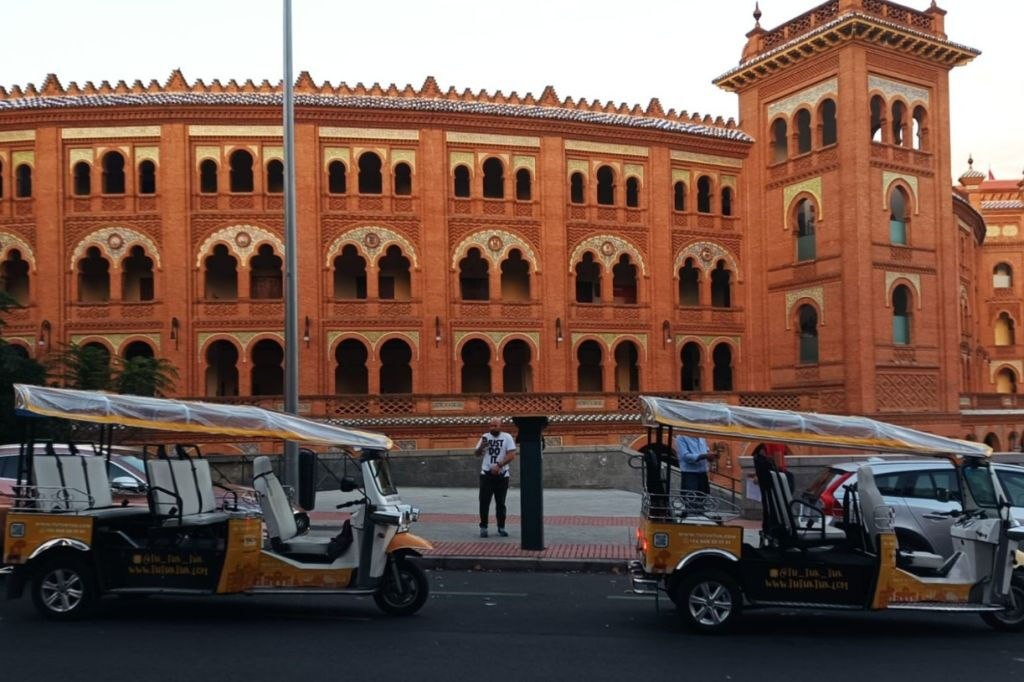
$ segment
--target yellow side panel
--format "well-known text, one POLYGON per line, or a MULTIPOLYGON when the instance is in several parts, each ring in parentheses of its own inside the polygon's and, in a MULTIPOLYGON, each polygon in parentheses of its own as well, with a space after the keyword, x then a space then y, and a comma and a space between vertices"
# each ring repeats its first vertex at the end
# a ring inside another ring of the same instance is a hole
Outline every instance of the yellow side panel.
POLYGON ((877 609, 885 609, 889 604, 911 603, 915 602, 964 603, 969 602, 969 595, 972 583, 944 583, 924 582, 914 575, 896 567, 896 554, 898 546, 894 533, 879 535, 880 553, 880 568, 872 608, 877 609))
POLYGON ((727 552, 739 558, 742 546, 743 528, 735 526, 727 526, 661 523, 647 520, 641 530, 647 545, 645 568, 649 573, 671 571, 685 557, 699 550, 716 549, 727 552))
POLYGON ((264 551, 260 553, 258 575, 253 587, 266 588, 274 587, 291 588, 323 588, 342 589, 348 587, 352 577, 353 569, 349 568, 340 569, 318 568, 298 568, 269 552, 264 551))
POLYGON ((243 519, 231 519, 228 523, 228 537, 225 560, 217 588, 217 593, 232 593, 245 591, 254 585, 259 575, 260 547, 262 536, 262 521, 258 518, 245 518, 243 519))
POLYGON ((7 514, 4 543, 4 564, 18 564, 25 563, 34 550, 49 540, 64 538, 78 540, 87 545, 92 545, 93 525, 93 517, 70 514, 14 513, 7 514))
POLYGON ((894 533, 884 533, 879 535, 879 549, 880 553, 879 572, 872 604, 872 609, 884 609, 890 601, 893 593, 896 568, 896 553, 898 545, 894 533))

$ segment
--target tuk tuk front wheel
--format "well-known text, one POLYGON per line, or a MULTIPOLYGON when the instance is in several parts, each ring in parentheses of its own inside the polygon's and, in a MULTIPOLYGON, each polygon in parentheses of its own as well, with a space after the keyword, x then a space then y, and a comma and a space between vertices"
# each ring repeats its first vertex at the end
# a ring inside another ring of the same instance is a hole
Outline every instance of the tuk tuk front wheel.
POLYGON ((1011 580, 1010 590, 1013 600, 1013 604, 1002 611, 982 613, 981 617, 989 626, 997 630, 1015 632, 1024 630, 1024 577, 1015 572, 1011 580))
POLYGON ((732 628, 738 619, 742 606, 742 594, 738 585, 732 577, 723 571, 709 571, 687 576, 678 581, 673 598, 686 625, 695 632, 711 634, 723 633, 732 628))
POLYGON ((385 569, 380 588, 373 596, 378 607, 387 614, 403 616, 413 614, 421 608, 429 596, 429 582, 422 568, 402 557, 391 556, 385 569))
POLYGON ((54 620, 73 620, 85 617, 94 609, 98 600, 98 585, 93 568, 83 558, 64 554, 45 561, 35 572, 32 584, 32 597, 35 608, 43 617, 54 620))

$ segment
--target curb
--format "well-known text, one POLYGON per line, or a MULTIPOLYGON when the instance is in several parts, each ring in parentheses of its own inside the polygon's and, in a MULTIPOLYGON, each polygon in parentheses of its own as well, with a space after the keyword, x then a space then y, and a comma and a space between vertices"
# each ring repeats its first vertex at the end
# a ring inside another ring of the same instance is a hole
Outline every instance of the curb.
POLYGON ((504 557, 438 556, 427 555, 413 559, 424 568, 434 570, 501 571, 517 572, 576 572, 618 574, 625 574, 627 561, 619 559, 567 559, 504 557))

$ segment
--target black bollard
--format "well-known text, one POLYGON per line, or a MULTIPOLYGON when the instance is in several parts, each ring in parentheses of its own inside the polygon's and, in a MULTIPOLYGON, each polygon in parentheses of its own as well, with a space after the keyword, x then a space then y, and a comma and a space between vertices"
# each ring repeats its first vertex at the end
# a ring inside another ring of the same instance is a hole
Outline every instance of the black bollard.
POLYGON ((520 471, 522 549, 539 551, 545 548, 543 534, 543 477, 542 460, 543 438, 542 434, 548 423, 548 417, 514 417, 513 421, 518 428, 520 471))

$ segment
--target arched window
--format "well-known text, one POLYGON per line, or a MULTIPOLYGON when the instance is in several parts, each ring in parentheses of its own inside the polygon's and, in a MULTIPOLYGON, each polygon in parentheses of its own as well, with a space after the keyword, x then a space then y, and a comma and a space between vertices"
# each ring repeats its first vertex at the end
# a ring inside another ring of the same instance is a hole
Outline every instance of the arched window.
POLYGON ((998 263, 993 270, 993 288, 997 289, 1004 288, 1011 288, 1013 284, 1012 281, 1012 269, 1010 265, 1006 263, 998 263))
POLYGON ((604 388, 603 373, 603 352, 601 347, 596 341, 588 340, 581 343, 577 351, 577 358, 578 364, 577 371, 578 391, 583 392, 603 392, 604 388))
POLYGON ((890 239, 892 244, 897 245, 908 245, 908 234, 907 225, 909 221, 908 211, 907 213, 908 199, 906 192, 900 187, 895 187, 891 193, 890 198, 890 239))
POLYGON ((367 365, 368 353, 364 344, 354 339, 346 339, 339 343, 335 352, 336 365, 335 372, 335 393, 340 394, 349 394, 364 395, 368 393, 368 372, 367 365))
POLYGON ((795 116, 795 121, 797 136, 797 152, 800 154, 810 152, 812 147, 812 140, 811 115, 807 109, 800 109, 795 116))
POLYGON ((679 305, 684 306, 700 306, 700 272, 695 266, 694 258, 687 258, 683 266, 678 270, 679 305))
POLYGON ((81 161, 75 164, 73 171, 73 193, 77 196, 87 196, 91 194, 91 167, 86 161, 81 161))
POLYGON ((530 297, 530 283, 529 262, 523 259, 520 249, 512 249, 505 260, 501 264, 501 297, 503 301, 528 301, 530 297))
POLYGON ((574 172, 570 177, 570 201, 574 204, 582 204, 585 202, 584 179, 583 173, 579 172, 574 172))
POLYGON ((404 162, 401 162, 395 165, 394 172, 394 185, 393 190, 395 195, 400 196, 408 196, 412 194, 412 171, 410 165, 404 162))
POLYGON ((228 251, 227 247, 223 244, 217 244, 214 248, 212 254, 205 259, 204 290, 206 299, 230 301, 237 300, 237 261, 228 251))
POLYGON ((797 244, 797 261, 802 262, 816 259, 816 218, 815 205, 808 199, 801 199, 797 204, 794 213, 795 233, 797 244))
POLYGON ((367 284, 366 261, 358 253, 355 245, 349 244, 343 247, 341 254, 334 259, 334 299, 367 299, 367 284))
POLYGON ((904 285, 898 285, 892 292, 892 313, 893 317, 892 326, 893 345, 909 345, 911 341, 911 298, 909 289, 904 285))
POLYGON ((23 259, 19 250, 13 249, 8 252, 7 258, 3 262, 0 272, 3 282, 3 290, 20 305, 25 306, 29 305, 29 271, 28 262, 23 259))
POLYGON ((900 101, 895 101, 892 106, 892 139, 893 145, 905 146, 907 142, 905 138, 906 128, 906 106, 900 101))
POLYGON ((601 166, 597 171, 597 203, 600 205, 614 205, 615 201, 615 178, 613 169, 609 166, 601 166))
POLYGON ((360 194, 382 194, 382 163, 380 158, 376 153, 370 152, 366 152, 361 155, 358 162, 359 171, 358 184, 358 190, 360 194))
POLYGON ((991 432, 986 435, 984 439, 984 443, 990 447, 995 451, 999 451, 1001 450, 998 436, 994 433, 991 432))
POLYGON ((500 159, 492 157, 486 160, 483 165, 483 197, 488 198, 503 199, 505 194, 504 189, 504 167, 500 159))
POLYGON ((2 160, 0 160, 0 199, 2 199, 4 195, 4 166, 2 160))
POLYGON ((124 259, 121 264, 122 274, 122 300, 131 302, 140 301, 150 301, 154 299, 154 286, 153 261, 145 253, 144 249, 140 245, 136 245, 131 248, 129 256, 124 259))
POLYGON ((788 157, 788 128, 786 120, 782 118, 778 118, 773 123, 771 128, 772 150, 772 163, 778 163, 785 161, 788 157))
POLYGON ((460 294, 463 301, 484 301, 489 300, 489 286, 488 261, 482 257, 480 250, 474 247, 469 250, 464 258, 459 262, 460 272, 460 294))
POLYGON ((629 177, 626 182, 626 207, 636 208, 639 207, 639 183, 638 179, 634 177, 629 177))
POLYGON ((27 164, 20 164, 15 170, 15 196, 18 198, 28 198, 32 196, 32 168, 27 164))
POLYGON ((698 180, 697 186, 698 192, 697 209, 699 213, 710 213, 712 204, 712 194, 711 179, 707 176, 701 176, 698 180))
POLYGON ((712 353, 713 369, 713 391, 733 391, 732 351, 729 345, 725 343, 719 343, 714 349, 712 353))
POLYGON ((231 342, 224 340, 219 340, 212 343, 207 350, 206 355, 207 367, 205 373, 206 395, 210 397, 228 397, 237 396, 239 392, 239 380, 237 364, 239 357, 238 350, 231 342))
POLYGON ((275 254, 273 247, 269 244, 261 244, 258 249, 257 254, 250 259, 250 299, 279 299, 283 297, 282 259, 275 254))
POLYGON ((678 181, 674 183, 673 190, 673 207, 675 211, 681 212, 686 210, 686 184, 682 181, 678 181))
POLYGON ((997 372, 995 376, 996 392, 1003 394, 1017 394, 1017 374, 1011 368, 1003 368, 997 372))
POLYGON ((1015 432, 1011 432, 1008 436, 1008 451, 1017 451, 1019 443, 1018 442, 1018 434, 1015 432))
POLYGON ((583 255, 581 261, 575 266, 576 276, 576 303, 599 303, 601 299, 601 266, 595 261, 592 253, 588 252, 583 255))
POLYGON ((284 187, 284 167, 282 161, 274 159, 267 163, 266 170, 266 191, 269 193, 283 193, 284 187))
POLYGON ((343 162, 335 160, 328 165, 328 192, 331 194, 345 194, 347 190, 346 166, 343 162))
POLYGON ((528 201, 532 199, 532 177, 530 171, 525 168, 520 168, 516 173, 516 199, 520 201, 528 201))
POLYGON ((253 346, 251 357, 252 364, 251 373, 251 394, 255 396, 262 395, 282 395, 284 391, 284 370, 283 366, 284 354, 282 347, 277 341, 270 339, 262 339, 253 346))
POLYGON ((689 342, 682 347, 681 354, 681 390, 688 391, 701 391, 701 348, 696 342, 689 342))
POLYGON ((807 303, 798 308, 797 318, 799 339, 799 364, 819 364, 818 316, 816 309, 807 303))
POLYGON ((470 176, 468 168, 462 165, 458 165, 454 170, 454 196, 460 198, 466 198, 470 197, 470 176))
POLYGON ((200 163, 200 192, 206 194, 215 194, 218 190, 218 168, 216 162, 210 159, 206 159, 200 163))
POLYGON ((461 371, 462 393, 491 393, 491 369, 490 365, 491 353, 490 348, 485 341, 478 339, 471 339, 464 344, 461 351, 462 366, 461 371))
POLYGON ((144 160, 139 164, 138 171, 139 175, 138 184, 138 194, 151 195, 157 193, 156 168, 155 163, 150 160, 144 160))
POLYGON ((1015 328, 1014 321, 1007 312, 1003 312, 997 317, 994 328, 994 340, 996 346, 1011 346, 1015 345, 1015 328))
POLYGON ((912 140, 914 149, 923 150, 927 149, 927 113, 923 106, 917 106, 913 112, 913 135, 912 140))
POLYGON ((136 358, 154 358, 155 354, 152 347, 146 341, 133 341, 126 346, 123 355, 124 359, 129 361, 136 358))
POLYGON ((391 245, 378 263, 378 295, 381 300, 411 300, 411 293, 410 261, 403 254, 400 248, 396 245, 391 245))
POLYGON ((110 263, 102 256, 98 247, 92 246, 86 250, 86 257, 80 260, 78 264, 78 302, 89 303, 106 302, 110 300, 110 263))
POLYGON ((413 373, 411 365, 412 351, 407 343, 399 339, 390 339, 381 346, 380 353, 379 385, 381 394, 408 394, 413 392, 413 373))
POLYGON ((105 194, 124 194, 125 190, 125 175, 124 171, 125 161, 124 157, 118 152, 111 151, 106 153, 102 159, 102 192, 105 194))
POLYGON ((729 187, 723 187, 721 194, 721 211, 723 216, 732 216, 733 212, 733 190, 729 187))
POLYGON ((503 371, 503 392, 508 393, 525 393, 533 390, 531 358, 532 354, 530 346, 524 340, 516 339, 507 343, 503 349, 504 366, 503 371))
POLYGON ((836 117, 837 111, 835 102, 831 99, 825 99, 820 106, 818 111, 819 115, 821 135, 821 146, 829 146, 837 143, 837 121, 836 117))
POLYGON ((620 392, 636 392, 640 390, 638 359, 639 355, 636 345, 628 340, 618 344, 615 348, 614 356, 615 360, 615 391, 620 392))
POLYGON ((880 143, 884 141, 885 111, 885 102, 881 96, 875 94, 870 101, 870 126, 871 138, 873 142, 880 143))
POLYGON ((727 308, 731 307, 731 274, 723 260, 719 260, 716 266, 711 273, 711 302, 713 307, 727 308))
POLYGON ((239 149, 233 152, 229 157, 230 179, 230 191, 241 193, 252 192, 254 188, 253 171, 253 157, 248 151, 239 149))
POLYGON ((613 302, 617 304, 635 304, 637 300, 637 267, 632 264, 629 254, 622 254, 613 269, 613 280, 612 284, 613 302))

